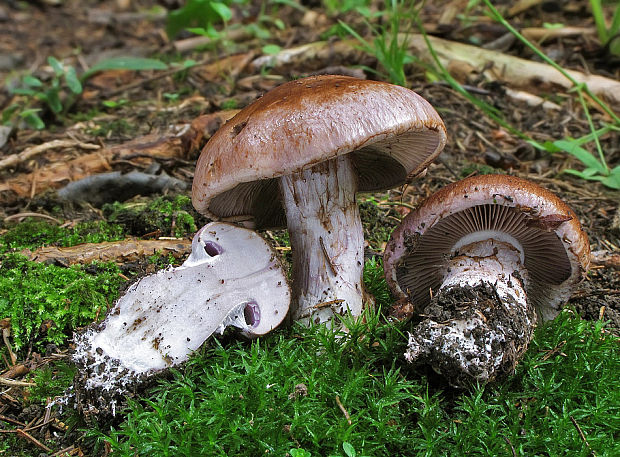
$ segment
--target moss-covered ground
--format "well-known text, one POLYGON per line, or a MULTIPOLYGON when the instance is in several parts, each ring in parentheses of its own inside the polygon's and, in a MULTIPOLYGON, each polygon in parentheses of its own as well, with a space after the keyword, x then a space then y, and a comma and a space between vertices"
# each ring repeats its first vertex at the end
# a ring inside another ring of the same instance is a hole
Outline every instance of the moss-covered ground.
MULTIPOLYGON (((408 325, 387 323, 380 310, 388 307, 392 301, 384 281, 380 257, 369 255, 364 270, 365 286, 376 297, 376 307, 356 323, 349 322, 349 334, 334 334, 323 327, 282 329, 256 341, 242 341, 229 334, 206 345, 185 365, 174 370, 129 402, 114 424, 85 425, 75 413, 67 411, 61 416, 95 456, 107 448, 119 456, 272 455, 310 456, 453 455, 581 455, 615 456, 620 452, 616 434, 620 426, 620 350, 615 336, 600 322, 584 321, 569 309, 553 322, 539 328, 529 351, 513 376, 503 383, 466 391, 454 391, 432 372, 411 369, 402 359, 408 325)), ((68 267, 30 262, 16 250, 50 244, 72 244, 93 239, 92 223, 79 224, 69 229, 33 221, 7 230, 0 238, 0 314, 11 317, 14 349, 22 356, 26 350, 44 352, 50 343, 66 348, 72 330, 103 316, 125 281, 114 263, 68 267)), ((38 409, 70 386, 75 369, 68 360, 49 362, 28 376, 36 386, 26 389, 26 403, 38 409)), ((124 220, 137 220, 140 207, 148 217, 156 206, 171 216, 180 210, 172 201, 114 207, 115 215, 132 214, 124 220)), ((362 204, 366 232, 385 222, 391 212, 372 201, 362 204)), ((122 217, 116 216, 116 222, 101 225, 95 241, 112 240, 125 235, 131 225, 115 225, 122 217)), ((11 434, 0 445, 0 451, 27 454, 28 444, 11 434)), ((374 233, 373 243, 380 247, 390 233, 374 233)), ((161 217, 159 229, 170 230, 173 217, 161 217)), ((286 245, 286 237, 271 233, 277 244, 286 245)), ((185 236, 193 228, 189 220, 185 236)))

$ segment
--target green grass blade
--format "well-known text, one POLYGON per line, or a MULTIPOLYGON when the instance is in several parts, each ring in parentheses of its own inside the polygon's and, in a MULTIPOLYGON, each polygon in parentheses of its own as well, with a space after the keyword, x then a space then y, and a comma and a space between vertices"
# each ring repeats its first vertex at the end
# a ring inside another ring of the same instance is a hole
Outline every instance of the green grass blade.
POLYGON ((101 61, 92 66, 88 71, 83 74, 81 79, 83 81, 99 71, 110 70, 131 70, 135 71, 158 70, 165 70, 169 68, 165 63, 158 59, 131 57, 117 57, 101 61))
POLYGON ((601 2, 601 0, 590 0, 590 4, 598 35, 599 39, 603 45, 608 41, 609 37, 601 2))
POLYGON ((572 155, 582 162, 586 167, 594 169, 602 175, 606 175, 608 172, 607 168, 602 164, 591 154, 586 150, 580 146, 575 141, 569 140, 558 140, 552 143, 562 150, 572 155))

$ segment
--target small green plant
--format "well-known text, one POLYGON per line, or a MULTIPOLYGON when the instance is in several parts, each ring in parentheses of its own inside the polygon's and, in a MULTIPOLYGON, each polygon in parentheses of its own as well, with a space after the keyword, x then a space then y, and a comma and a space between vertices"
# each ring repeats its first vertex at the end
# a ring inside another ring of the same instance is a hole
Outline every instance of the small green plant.
POLYGON ((127 99, 120 99, 118 100, 106 100, 101 103, 107 108, 114 109, 122 108, 121 107, 125 105, 129 102, 127 99))
POLYGON ((95 65, 78 77, 75 68, 64 64, 50 55, 48 62, 53 71, 52 79, 44 81, 32 75, 24 75, 19 86, 11 91, 15 94, 24 97, 2 111, 2 124, 14 124, 23 121, 33 129, 45 129, 45 123, 40 115, 46 110, 50 111, 54 118, 58 119, 68 111, 82 93, 84 82, 99 71, 124 69, 137 71, 142 70, 163 70, 168 68, 166 64, 156 59, 129 57, 120 57, 103 60, 95 65))
POLYGON ((586 180, 597 181, 610 188, 615 189, 620 189, 620 166, 611 168, 607 165, 605 157, 600 148, 598 158, 582 147, 582 145, 597 140, 599 136, 611 131, 620 132, 620 127, 608 125, 594 132, 578 139, 569 138, 540 144, 536 142, 530 142, 536 147, 552 153, 561 152, 565 152, 577 158, 585 167, 582 171, 573 169, 565 169, 564 173, 571 174, 586 180))
POLYGON ((620 55, 620 3, 614 1, 615 7, 611 23, 608 27, 607 25, 603 9, 603 0, 590 0, 590 4, 597 31, 598 37, 601 43, 606 47, 608 47, 610 53, 617 56, 620 55))
POLYGON ((407 84, 404 66, 415 61, 414 57, 409 53, 407 40, 398 37, 401 32, 403 18, 412 18, 417 16, 417 12, 411 6, 405 14, 403 5, 410 4, 404 0, 391 0, 386 3, 386 10, 380 14, 385 15, 387 25, 373 26, 365 19, 366 25, 371 28, 374 38, 370 43, 345 22, 339 21, 340 26, 360 43, 361 49, 369 54, 374 55, 385 73, 365 66, 365 69, 377 74, 395 84, 406 86, 407 84))
MULTIPOLYGON (((82 84, 78 77, 74 68, 70 66, 66 67, 59 61, 55 58, 50 56, 47 63, 53 68, 53 76, 51 80, 45 83, 35 76, 29 75, 24 76, 22 80, 22 86, 12 90, 14 94, 26 96, 27 100, 32 99, 41 102, 49 108, 54 115, 59 115, 63 110, 63 104, 61 100, 61 94, 67 87, 72 95, 77 95, 82 93, 82 84)), ((41 129, 46 126, 39 115, 40 109, 29 106, 27 101, 27 105, 21 107, 17 104, 12 105, 3 112, 3 123, 7 123, 11 116, 16 113, 31 127, 37 129, 41 129)))
MULTIPOLYGON (((184 30, 197 35, 205 36, 212 39, 206 47, 229 44, 226 40, 226 36, 216 26, 223 23, 226 28, 233 15, 229 5, 236 3, 244 4, 246 0, 189 0, 184 7, 169 13, 167 27, 168 36, 172 38, 184 30)), ((258 14, 252 16, 250 21, 246 24, 232 26, 228 30, 241 30, 261 40, 269 40, 272 36, 270 29, 274 27, 280 30, 284 30, 286 26, 282 20, 267 10, 270 5, 273 10, 282 4, 304 11, 306 10, 294 0, 274 0, 261 2, 258 14)), ((261 50, 266 54, 272 54, 280 51, 280 47, 275 44, 266 44, 261 50)), ((241 14, 247 18, 250 14, 240 8, 241 14)))
POLYGON ((186 4, 181 8, 169 13, 166 28, 167 33, 170 38, 174 38, 181 30, 185 29, 193 33, 214 38, 219 38, 219 32, 215 29, 214 25, 221 22, 227 23, 232 17, 232 12, 227 1, 205 0, 188 0, 186 4))
POLYGON ((312 455, 310 452, 300 448, 299 449, 295 448, 292 449, 288 451, 291 457, 311 457, 312 455))
POLYGON ((281 47, 278 45, 272 44, 268 44, 264 46, 261 48, 263 54, 276 54, 281 51, 281 47))
POLYGON ((179 100, 180 96, 180 94, 178 93, 163 93, 163 97, 167 100, 171 102, 175 102, 179 100))

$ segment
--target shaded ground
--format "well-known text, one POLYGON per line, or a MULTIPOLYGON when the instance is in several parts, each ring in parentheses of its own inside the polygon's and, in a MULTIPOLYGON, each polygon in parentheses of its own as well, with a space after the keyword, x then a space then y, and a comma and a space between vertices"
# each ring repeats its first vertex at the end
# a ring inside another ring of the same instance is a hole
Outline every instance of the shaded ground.
MULTIPOLYGON (((254 24, 268 30, 268 38, 260 40, 249 33, 211 44, 204 50, 177 51, 179 43, 166 38, 163 7, 177 8, 177 1, 93 1, 65 0, 55 7, 45 0, 28 4, 10 1, 0 6, 0 77, 6 82, 0 90, 0 111, 16 101, 7 89, 16 83, 15 76, 29 72, 46 82, 52 75, 45 59, 53 55, 82 72, 100 59, 113 56, 160 56, 165 60, 182 61, 189 58, 205 63, 190 70, 173 73, 110 71, 100 73, 87 83, 83 94, 65 115, 55 117, 47 111, 41 114, 48 127, 40 132, 25 128, 15 129, 0 150, 0 159, 53 140, 69 139, 92 145, 114 146, 147 134, 153 139, 169 137, 171 127, 187 125, 199 115, 245 106, 266 90, 292 78, 310 74, 339 72, 372 78, 376 76, 357 67, 360 63, 377 69, 376 60, 357 51, 352 60, 321 58, 270 71, 255 71, 248 63, 268 43, 287 48, 315 41, 339 18, 364 30, 364 25, 354 13, 328 16, 322 11, 271 5, 263 12, 258 2, 252 7, 238 7, 231 23, 254 24), (280 18, 286 26, 281 30, 273 26, 273 18, 280 18), (116 102, 104 107, 103 101, 116 102)), ((561 173, 565 168, 581 168, 575 159, 565 154, 543 154, 518 137, 499 128, 478 109, 446 85, 426 82, 423 67, 408 65, 405 72, 412 87, 440 111, 448 130, 449 142, 439 161, 430 167, 427 176, 407 187, 374 197, 406 205, 384 206, 373 214, 374 220, 366 220, 369 240, 376 228, 391 229, 408 208, 447 183, 474 173, 494 171, 524 176, 559 194, 577 213, 591 241, 592 250, 618 254, 620 243, 619 192, 561 173)), ((482 76, 472 73, 463 78, 484 100, 500 110, 510 124, 540 142, 588 134, 588 126, 578 103, 565 93, 550 97, 561 106, 557 111, 534 108, 509 98, 502 83, 487 83, 482 76)), ((596 263, 569 303, 585 318, 610 320, 613 328, 620 329, 620 275, 617 268, 596 263)), ((604 54, 593 35, 585 34, 546 42, 543 49, 565 68, 597 73, 617 80, 620 74, 618 60, 604 54)), ((69 205, 60 202, 55 192, 41 193, 33 183, 24 196, 7 189, 1 196, 0 218, 31 212, 50 215, 63 220, 100 220, 102 211, 89 205, 69 205)), ((505 35, 504 28, 472 15, 470 21, 454 19, 440 25, 446 6, 457 2, 434 2, 423 9, 420 17, 431 33, 453 40, 487 44, 505 35)), ((144 171, 154 163, 190 188, 194 164, 205 138, 192 137, 198 143, 178 154, 153 160, 152 149, 144 156, 111 157, 101 171, 144 171)), ((541 26, 543 22, 592 27, 586 1, 562 2, 548 1, 513 18, 516 26, 541 26)), ((23 175, 26 182, 37 182, 34 177, 50 163, 66 162, 91 152, 77 147, 54 148, 0 171, 0 183, 23 175)), ((0 398, 0 415, 10 414, 25 424, 46 414, 39 407, 19 412, 19 399, 12 402, 0 398)), ((609 134, 600 138, 610 166, 620 164, 620 137, 609 134)), ((505 52, 532 59, 530 51, 515 43, 506 47, 505 52)), ((607 120, 603 112, 592 110, 595 123, 607 120)), ((381 244, 371 242, 370 250, 381 251, 381 244)), ((42 363, 54 360, 54 349, 42 363)), ((51 187, 59 188, 67 183, 64 179, 51 187)), ((136 227, 135 236, 145 235, 136 227)), ((141 270, 137 263, 129 268, 141 270)))

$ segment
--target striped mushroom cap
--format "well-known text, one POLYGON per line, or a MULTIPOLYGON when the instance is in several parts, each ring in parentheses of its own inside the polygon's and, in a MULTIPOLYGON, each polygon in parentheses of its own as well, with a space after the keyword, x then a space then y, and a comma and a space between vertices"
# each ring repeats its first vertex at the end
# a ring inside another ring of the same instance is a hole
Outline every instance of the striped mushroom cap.
POLYGON ((278 177, 288 175, 351 152, 358 180, 358 190, 364 192, 388 189, 404 184, 426 168, 442 150, 446 141, 445 126, 434 108, 424 99, 409 89, 387 83, 333 75, 322 75, 291 81, 268 92, 260 99, 243 109, 217 131, 204 148, 197 162, 192 191, 194 207, 200 212, 220 220, 235 221, 251 221, 250 225, 257 228, 286 226, 286 221, 279 195, 278 177))
POLYGON ((573 286, 581 279, 589 264, 590 254, 589 242, 574 212, 555 194, 527 180, 505 175, 484 175, 473 177, 448 185, 430 197, 406 217, 392 235, 384 253, 384 266, 388 284, 396 298, 413 304, 415 312, 420 312, 431 300, 430 290, 436 291, 442 282, 446 260, 464 244, 490 238, 509 242, 520 248, 528 277, 527 300, 534 304, 540 316, 546 320, 554 318, 570 296, 573 286))

